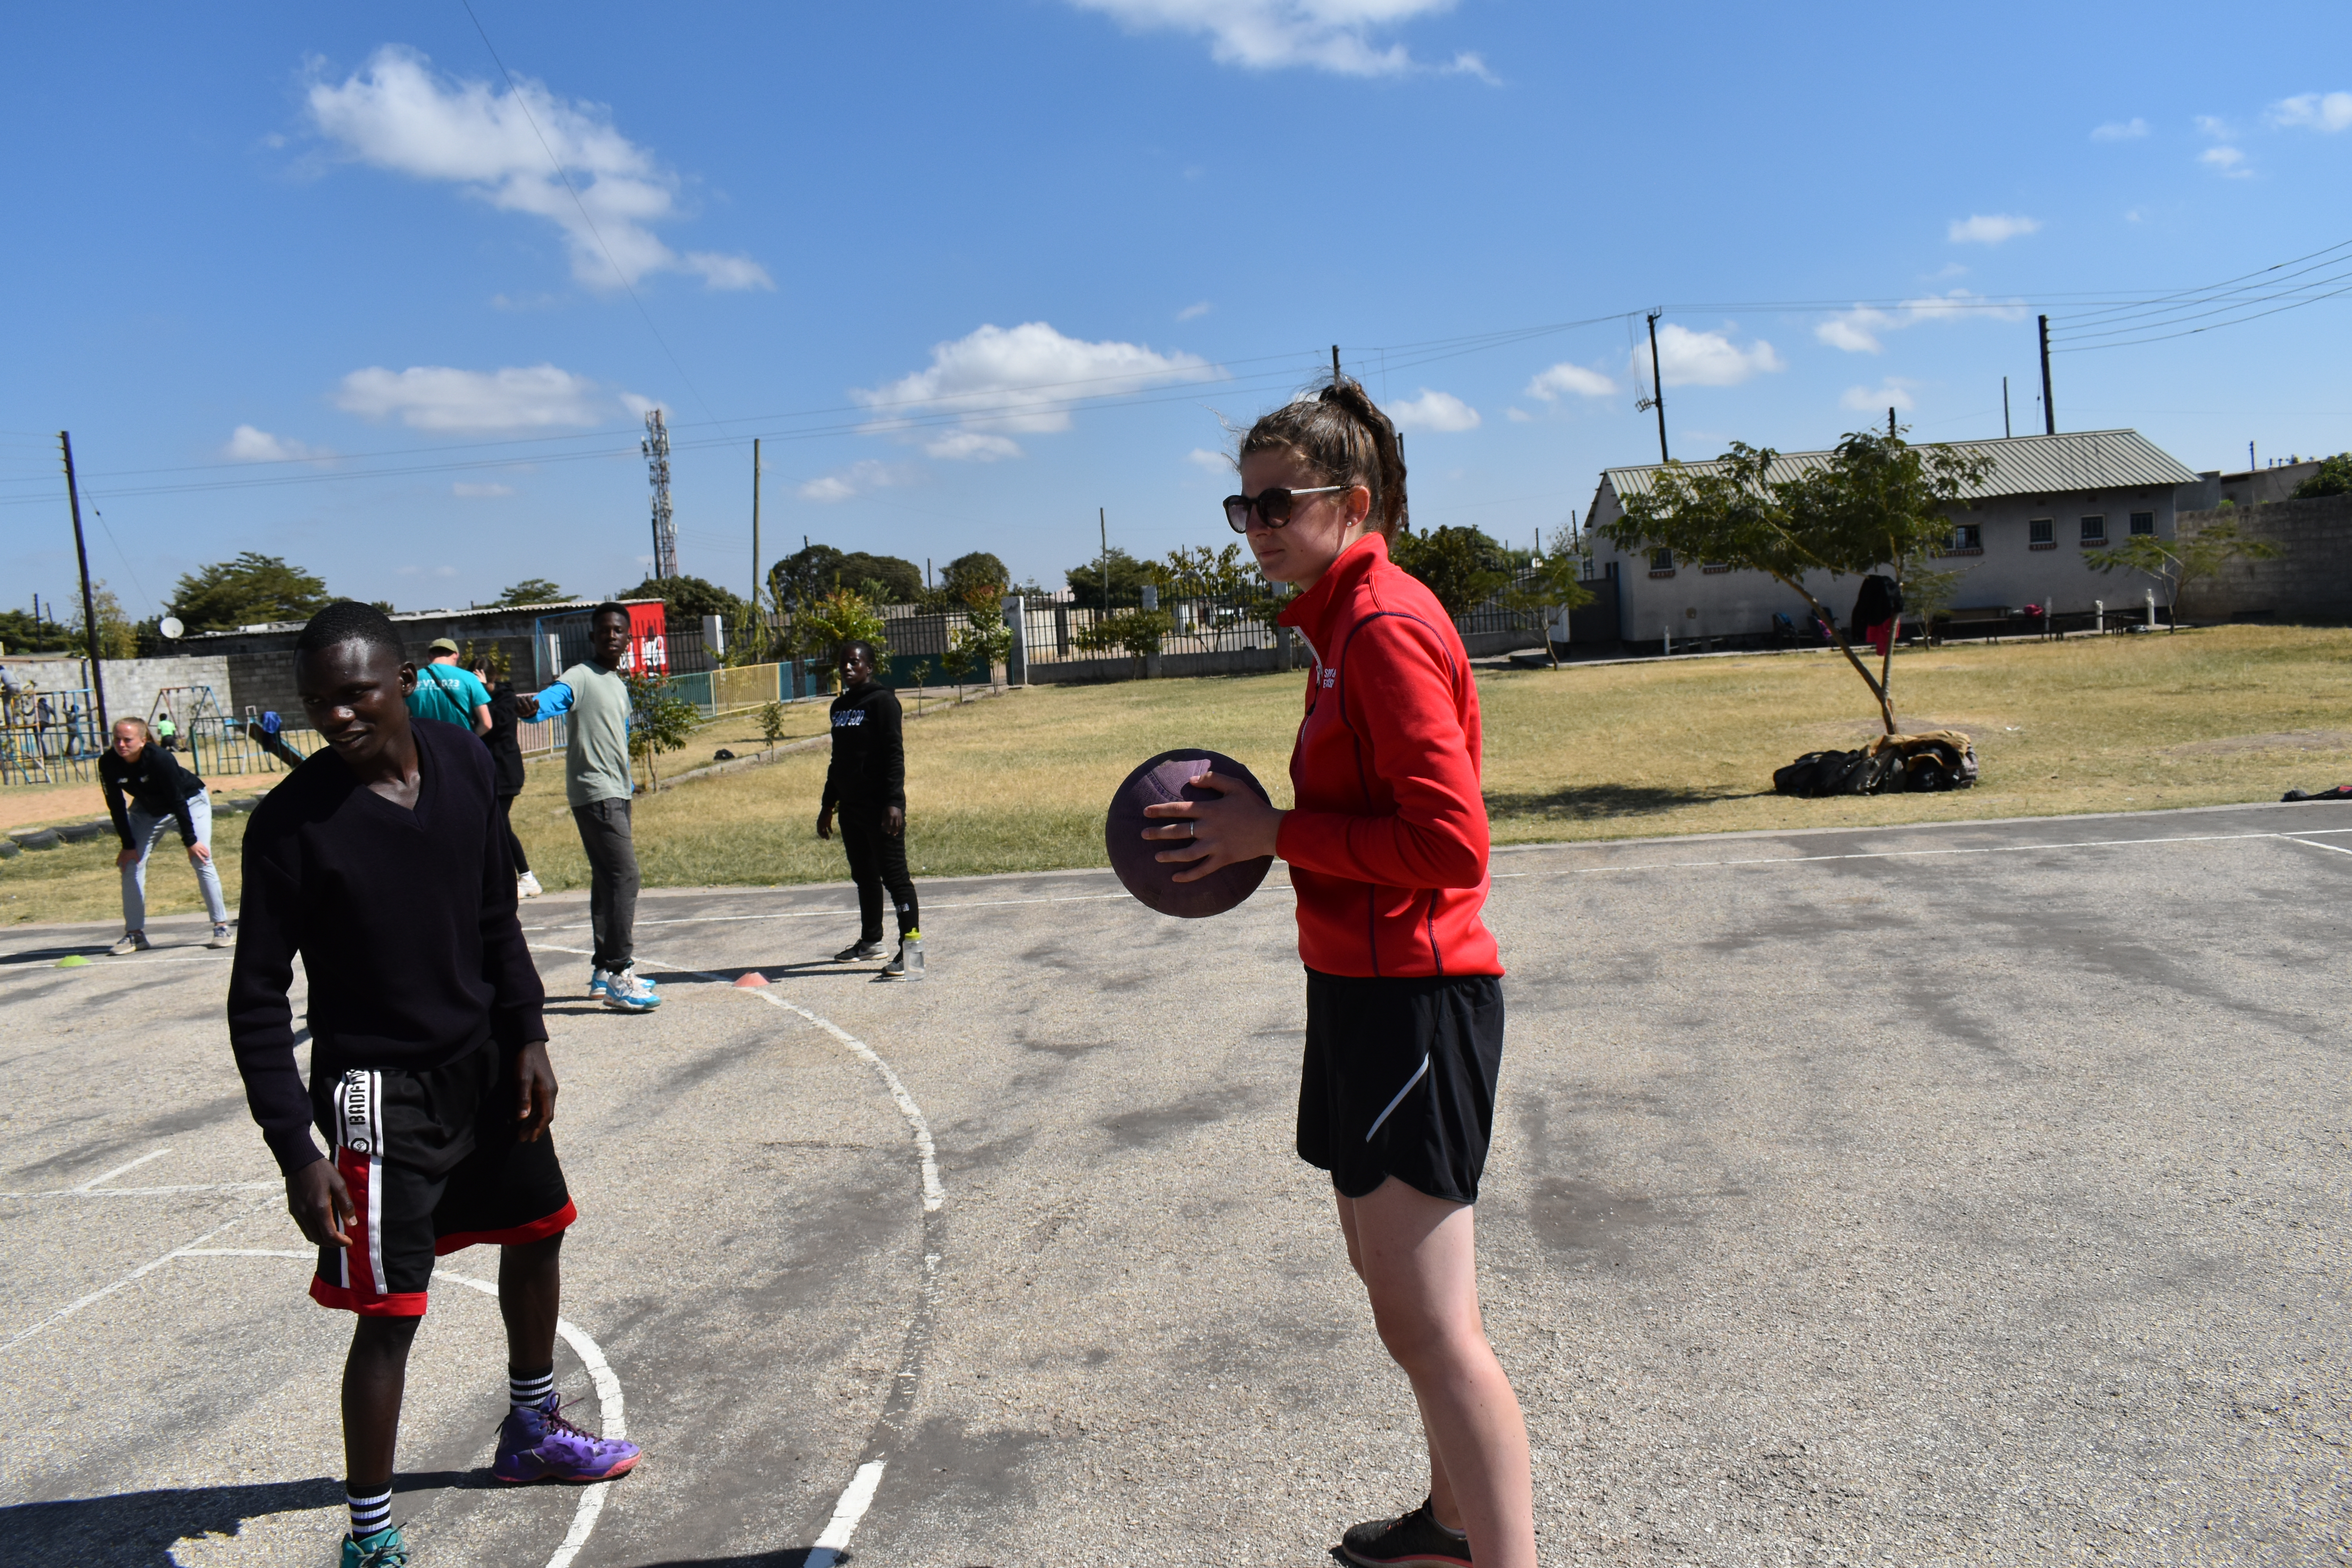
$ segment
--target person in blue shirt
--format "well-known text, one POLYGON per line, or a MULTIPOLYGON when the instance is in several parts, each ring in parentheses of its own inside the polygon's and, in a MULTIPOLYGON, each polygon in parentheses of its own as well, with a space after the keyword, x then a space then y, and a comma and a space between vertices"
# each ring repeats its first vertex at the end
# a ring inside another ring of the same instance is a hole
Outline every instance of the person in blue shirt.
POLYGON ((458 647, 454 641, 444 637, 430 644, 430 662, 417 667, 415 690, 407 694, 406 704, 412 716, 443 721, 471 730, 477 736, 487 736, 491 728, 489 694, 473 673, 457 666, 458 647))

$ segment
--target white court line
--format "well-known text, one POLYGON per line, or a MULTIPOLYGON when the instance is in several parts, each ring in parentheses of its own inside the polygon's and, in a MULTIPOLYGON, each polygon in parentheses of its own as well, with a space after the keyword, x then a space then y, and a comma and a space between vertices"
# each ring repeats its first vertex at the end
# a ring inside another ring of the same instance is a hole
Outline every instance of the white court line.
POLYGON ((2305 844, 2309 847, 2325 849, 2338 853, 2352 854, 2352 848, 2319 843, 2310 838, 2303 837, 2294 834, 2281 835, 2291 841, 2305 844))
MULTIPOLYGON (((934 1141, 927 1118, 889 1064, 863 1042, 824 1017, 761 987, 749 992, 762 1001, 793 1013, 833 1036, 879 1075, 913 1134, 920 1157, 924 1214, 940 1211, 946 1195, 938 1171, 934 1141)), ((833 1568, 870 1505, 887 1461, 875 1458, 862 1463, 845 1489, 825 1529, 814 1546, 803 1568, 833 1568)), ((932 1290, 940 1257, 927 1248, 923 1258, 925 1292, 932 1290)), ((666 967, 735 990, 724 976, 699 970, 682 970, 673 963, 666 967)), ((535 942, 542 950, 581 954, 588 951, 535 942)), ((548 1568, 567 1568, 568 1557, 548 1568)))
MULTIPOLYGON (((2293 839, 2295 834, 2273 832, 2151 837, 1999 846, 1962 847, 1843 853, 1828 855, 1760 857, 1725 860, 1644 862, 1627 865, 1574 868, 1559 870, 1492 873, 1490 880, 1606 874, 1657 869, 1715 868, 1908 858, 1992 855, 2104 847, 2121 847, 2192 843, 2293 839)), ((2308 830, 2331 833, 2348 832, 2352 829, 2308 830)))
POLYGON ((90 1179, 69 1191, 86 1194, 100 1184, 165 1155, 171 1152, 168 1146, 159 1147, 131 1162, 90 1179))
MULTIPOLYGON (((599 1398, 601 1435, 613 1439, 625 1439, 625 1403, 621 1386, 606 1358, 593 1339, 573 1323, 559 1316, 555 1331, 570 1345, 590 1374, 599 1398)), ((608 1481, 583 1487, 572 1525, 564 1539, 548 1563, 547 1568, 567 1568, 586 1542, 603 1510, 608 1481)), ((316 1264, 316 1253, 272 1249, 190 1247, 175 1252, 176 1257, 236 1257, 292 1258, 316 1264)), ((432 1275, 497 1299, 499 1292, 495 1283, 436 1267, 432 1275)))
POLYGON ((187 1243, 143 1265, 113 1282, 55 1311, 44 1319, 22 1330, 0 1344, 2 1353, 44 1330, 131 1285, 175 1258, 184 1256, 261 1211, 257 1207, 238 1215, 187 1243))
POLYGON ((117 1188, 72 1188, 0 1193, 0 1200, 58 1197, 101 1198, 184 1194, 194 1193, 278 1190, 283 1184, 276 1182, 242 1182, 180 1184, 152 1187, 117 1188))
POLYGON ((807 1560, 804 1568, 831 1568, 848 1546, 855 1531, 870 1506, 887 1463, 878 1459, 862 1463, 840 1498, 824 1531, 820 1534, 807 1560))

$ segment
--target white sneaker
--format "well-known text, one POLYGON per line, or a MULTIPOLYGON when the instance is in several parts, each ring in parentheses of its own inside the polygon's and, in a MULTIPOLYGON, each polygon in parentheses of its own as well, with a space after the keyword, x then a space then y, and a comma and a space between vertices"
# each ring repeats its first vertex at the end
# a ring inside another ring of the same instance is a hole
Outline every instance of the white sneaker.
POLYGON ((540 896, 543 891, 543 888, 534 874, 528 870, 518 874, 518 896, 526 899, 540 896))
POLYGON ((209 948, 221 949, 231 947, 233 943, 231 926, 226 922, 220 922, 214 925, 211 937, 207 944, 209 948))
POLYGON ((604 1000, 605 1006, 615 1011, 649 1012, 660 1005, 661 999, 648 984, 637 977, 633 969, 608 976, 604 1000))
POLYGON ((117 956, 127 955, 137 952, 149 950, 152 945, 142 930, 128 931, 108 950, 109 955, 117 956))

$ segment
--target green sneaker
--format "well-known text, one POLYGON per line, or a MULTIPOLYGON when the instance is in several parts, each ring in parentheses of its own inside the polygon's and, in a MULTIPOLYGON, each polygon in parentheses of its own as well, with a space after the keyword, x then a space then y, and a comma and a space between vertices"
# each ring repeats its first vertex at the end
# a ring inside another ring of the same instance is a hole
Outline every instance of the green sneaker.
POLYGON ((342 1544, 341 1568, 406 1568, 411 1559, 398 1527, 389 1527, 356 1542, 346 1533, 342 1544))

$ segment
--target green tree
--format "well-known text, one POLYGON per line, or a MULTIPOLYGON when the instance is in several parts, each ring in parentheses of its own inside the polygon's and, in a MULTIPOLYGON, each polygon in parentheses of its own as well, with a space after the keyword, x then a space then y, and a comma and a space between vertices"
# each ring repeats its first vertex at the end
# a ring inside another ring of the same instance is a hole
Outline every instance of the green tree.
POLYGON ((874 644, 877 671, 887 656, 885 621, 870 600, 856 590, 845 587, 831 591, 801 609, 794 621, 798 645, 794 651, 803 656, 837 659, 839 650, 851 641, 862 640, 874 644))
POLYGON ((1766 573, 1802 597, 1833 631, 1842 653, 1872 691, 1887 734, 1897 729, 1890 691, 1892 643, 1874 675, 1854 651, 1835 615, 1806 585, 1807 574, 1824 571, 1833 578, 1886 570, 1900 589, 1906 568, 1940 549, 1952 532, 1951 512, 1990 470, 1990 458, 1944 447, 1912 447, 1897 434, 1849 434, 1825 459, 1789 477, 1772 477, 1779 453, 1737 442, 1722 458, 1704 465, 1665 464, 1656 470, 1651 489, 1627 498, 1624 514, 1598 531, 1629 552, 1665 548, 1682 559, 1766 573))
POLYGON ((1124 649, 1135 658, 1139 676, 1148 670, 1147 659, 1160 652, 1174 624, 1171 612, 1138 609, 1119 611, 1094 621, 1073 635, 1074 645, 1091 653, 1124 649))
POLYGON ((1164 595, 1174 597, 1226 600, 1240 600, 1265 596, 1266 585, 1254 561, 1245 558, 1241 545, 1235 542, 1216 552, 1202 544, 1171 550, 1163 561, 1150 568, 1164 595))
POLYGON ((1515 610, 1538 613, 1545 617, 1546 650, 1554 668, 1558 668, 1558 656, 1549 631, 1549 619, 1558 612, 1572 610, 1593 601, 1594 594, 1581 584, 1587 560, 1573 543, 1570 529, 1562 528, 1557 532, 1550 555, 1533 558, 1525 574, 1516 579, 1505 594, 1505 605, 1515 610))
POLYGON ((659 599, 665 604, 667 617, 698 626, 704 616, 719 616, 731 626, 745 610, 744 601, 726 589, 699 577, 681 574, 665 578, 647 578, 637 585, 614 595, 619 600, 659 599))
POLYGON ((2134 535, 2109 547, 2086 552, 2084 560, 2105 574, 2120 569, 2140 572, 2164 584, 2168 623, 2177 630, 2179 594, 2192 581, 2211 575, 2233 559, 2266 560, 2283 553, 2278 544, 2245 537, 2236 521, 2215 521, 2186 538, 2165 541, 2151 535, 2134 535))
POLYGON ((0 651, 17 652, 67 651, 77 646, 78 635, 71 626, 35 616, 26 610, 0 610, 0 651))
MULTIPOLYGON (((136 630, 113 593, 102 579, 91 584, 91 597, 95 604, 99 626, 98 651, 101 660, 121 660, 133 658, 139 656, 139 640, 136 630)), ((84 628, 87 624, 78 599, 73 606, 72 634, 69 647, 74 651, 83 651, 89 647, 84 628)))
POLYGON ((333 599, 322 579, 289 564, 282 558, 246 551, 228 562, 209 564, 180 578, 172 596, 173 611, 190 631, 226 630, 247 625, 305 620, 333 599))
POLYGON ((2316 499, 2352 492, 2352 452, 2344 452, 2325 459, 2318 470, 2296 487, 2290 499, 2316 499))
POLYGON ((1066 585, 1076 594, 1076 605, 1097 609, 1140 604, 1142 587, 1153 579, 1154 566, 1134 557, 1120 547, 1112 546, 1105 556, 1097 558, 1066 572, 1066 585), (1109 595, 1106 600, 1104 583, 1108 575, 1109 595))
POLYGON ((791 610, 811 604, 841 584, 844 552, 831 546, 816 542, 776 563, 770 570, 768 580, 770 593, 777 609, 791 610))
POLYGON ((1398 565, 1427 585, 1451 616, 1458 616, 1486 603, 1510 582, 1509 560, 1503 545, 1475 527, 1442 527, 1431 532, 1401 536, 1391 541, 1391 554, 1398 565))
POLYGON ((682 749, 702 720, 698 707, 677 693, 670 679, 665 675, 633 675, 626 678, 630 695, 629 743, 631 753, 646 763, 649 789, 658 786, 657 760, 660 753, 682 749))
POLYGON ((961 603, 971 603, 976 594, 1001 598, 1011 582, 1009 572, 1000 558, 991 552, 972 552, 950 561, 940 574, 940 588, 952 595, 961 603))
POLYGON ((504 606, 520 606, 567 603, 570 596, 563 588, 551 580, 530 576, 506 589, 493 604, 504 606))
POLYGON ((1001 597, 971 604, 966 613, 966 624, 952 630, 947 660, 953 664, 956 673, 971 672, 992 683, 994 667, 1009 658, 1013 636, 1003 616, 1001 597))

